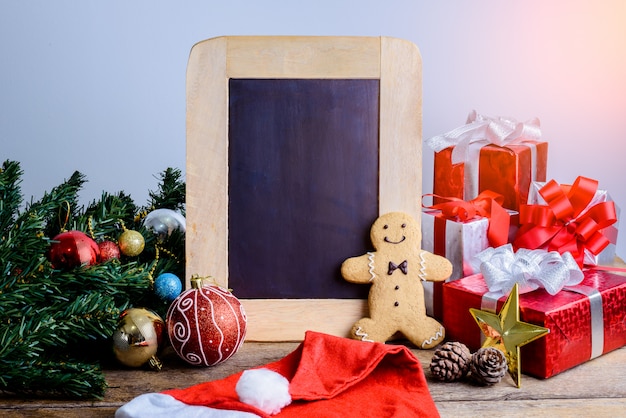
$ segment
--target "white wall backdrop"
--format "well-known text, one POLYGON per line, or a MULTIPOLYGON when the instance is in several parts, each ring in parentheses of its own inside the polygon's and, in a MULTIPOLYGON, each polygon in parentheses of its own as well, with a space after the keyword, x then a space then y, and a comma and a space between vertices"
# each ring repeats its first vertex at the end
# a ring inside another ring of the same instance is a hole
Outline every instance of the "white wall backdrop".
MULTIPOLYGON (((618 0, 437 1, 416 0, 216 1, 199 0, 175 1, 83 1, 5 0, 0 3, 0 158, 20 161, 25 172, 22 189, 27 199, 37 198, 79 169, 89 180, 80 197, 86 202, 98 198, 102 191, 127 191, 142 205, 157 185, 155 176, 168 167, 185 168, 185 74, 189 50, 195 42, 220 35, 326 35, 389 36, 407 39, 418 45, 423 57, 423 134, 425 139, 463 124, 471 108, 491 116, 511 116, 521 120, 540 117, 545 139, 550 143, 548 177, 569 184, 579 175, 599 179, 601 188, 608 189, 618 204, 626 210, 626 2, 618 0)), ((424 147, 423 178, 425 192, 432 190, 432 152, 424 147)), ((626 255, 626 233, 623 229, 618 244, 618 254, 626 255)))

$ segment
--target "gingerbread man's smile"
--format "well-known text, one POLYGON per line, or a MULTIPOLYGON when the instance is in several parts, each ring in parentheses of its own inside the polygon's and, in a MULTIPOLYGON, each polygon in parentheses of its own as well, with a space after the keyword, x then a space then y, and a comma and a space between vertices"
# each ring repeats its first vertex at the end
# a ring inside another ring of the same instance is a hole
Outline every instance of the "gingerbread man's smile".
POLYGON ((384 237, 384 241, 391 244, 398 244, 402 242, 407 238, 403 235, 401 239, 398 241, 394 241, 390 240, 387 236, 384 237))
MULTIPOLYGON (((402 242, 406 239, 406 236, 402 235, 402 238, 398 241, 396 241, 390 240, 388 236, 385 236, 383 241, 391 244, 398 244, 402 242)), ((388 223, 383 226, 383 229, 387 230, 389 227, 388 223)), ((406 223, 402 223, 401 228, 402 229, 406 228, 406 223)), ((397 228, 392 228, 395 229, 397 228)))

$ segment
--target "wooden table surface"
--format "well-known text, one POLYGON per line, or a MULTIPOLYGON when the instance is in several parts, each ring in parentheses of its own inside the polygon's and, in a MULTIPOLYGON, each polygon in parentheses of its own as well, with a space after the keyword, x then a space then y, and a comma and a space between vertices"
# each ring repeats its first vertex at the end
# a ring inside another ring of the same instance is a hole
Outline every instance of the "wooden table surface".
MULTIPOLYGON (((523 374, 521 388, 516 388, 508 374, 499 384, 489 387, 475 386, 467 382, 445 383, 434 380, 430 375, 429 366, 434 350, 412 350, 424 367, 431 393, 442 417, 601 417, 626 417, 626 347, 612 352, 546 380, 540 380, 523 374)), ((105 370, 108 388, 104 399, 96 401, 75 401, 32 399, 28 400, 9 397, 0 397, 0 416, 91 417, 112 417, 117 408, 140 394, 160 391, 172 388, 182 388, 206 381, 220 379, 245 369, 266 364, 280 359, 295 349, 299 343, 258 343, 246 342, 230 360, 211 368, 194 368, 187 366, 171 352, 166 352, 161 358, 164 364, 162 372, 113 368, 105 370)))

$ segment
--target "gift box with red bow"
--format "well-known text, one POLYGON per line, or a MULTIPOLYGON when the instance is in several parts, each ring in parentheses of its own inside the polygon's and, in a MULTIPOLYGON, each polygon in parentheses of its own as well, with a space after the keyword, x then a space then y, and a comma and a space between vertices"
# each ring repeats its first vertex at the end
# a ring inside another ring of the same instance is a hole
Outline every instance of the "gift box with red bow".
MULTIPOLYGON (((620 347, 626 344, 626 277, 609 272, 592 269, 576 272, 576 263, 571 255, 568 262, 554 263, 558 253, 542 251, 548 259, 537 261, 536 256, 524 257, 516 267, 511 267, 509 271, 486 280, 480 273, 452 282, 444 284, 443 293, 444 324, 446 331, 446 338, 464 343, 473 351, 481 346, 482 333, 469 311, 470 308, 498 312, 516 280, 521 283, 519 301, 521 321, 549 328, 550 332, 546 336, 521 347, 521 366, 524 373, 541 378, 548 378, 620 347), (523 268, 533 264, 538 272, 530 273, 523 268)), ((500 270, 496 256, 489 254, 484 258, 492 260, 491 267, 483 266, 484 272, 489 273, 500 270)))
MULTIPOLYGON (((454 270, 448 281, 456 280, 472 273, 470 262, 474 256, 487 248, 506 244, 515 234, 518 223, 518 212, 504 209, 501 205, 504 197, 486 190, 470 202, 454 198, 439 198, 444 202, 425 207, 422 214, 422 249, 447 258, 451 263, 454 270)), ((444 314, 442 307, 442 282, 425 282, 424 286, 427 314, 441 320, 444 314)))
POLYGON ((521 123, 509 118, 492 118, 472 112, 469 116, 466 124, 447 133, 430 138, 426 142, 435 152, 433 194, 454 197, 466 200, 474 199, 481 191, 490 190, 504 196, 503 207, 518 211, 519 205, 526 202, 530 185, 534 181, 546 181, 548 143, 541 140, 540 122, 536 119, 521 123))
POLYGON ((580 265, 612 265, 615 257, 615 245, 617 241, 619 209, 614 203, 607 192, 598 188, 598 181, 581 176, 571 185, 560 185, 553 180, 547 183, 534 182, 530 190, 528 204, 520 206, 520 227, 513 242, 514 248, 543 249, 549 251, 570 252, 580 265))

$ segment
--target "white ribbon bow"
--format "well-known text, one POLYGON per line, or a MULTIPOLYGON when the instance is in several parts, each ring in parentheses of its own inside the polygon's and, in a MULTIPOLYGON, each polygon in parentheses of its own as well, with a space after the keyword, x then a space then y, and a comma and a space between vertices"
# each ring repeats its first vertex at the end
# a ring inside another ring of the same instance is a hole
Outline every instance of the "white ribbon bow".
POLYGON ((451 157, 453 164, 464 162, 469 158, 469 147, 471 143, 492 144, 500 146, 519 144, 529 141, 537 141, 541 139, 541 132, 539 119, 535 118, 523 123, 518 122, 512 118, 497 117, 495 118, 482 115, 473 110, 469 114, 466 124, 444 134, 429 138, 425 143, 437 152, 454 145, 451 157))
POLYGON ((554 295, 560 291, 566 286, 578 285, 584 279, 584 275, 572 255, 568 252, 561 254, 555 251, 519 249, 515 254, 510 243, 497 248, 489 248, 476 255, 471 261, 473 269, 482 273, 492 297, 502 296, 508 294, 516 283, 518 283, 519 293, 529 292, 541 287, 545 289, 550 295, 554 295))

